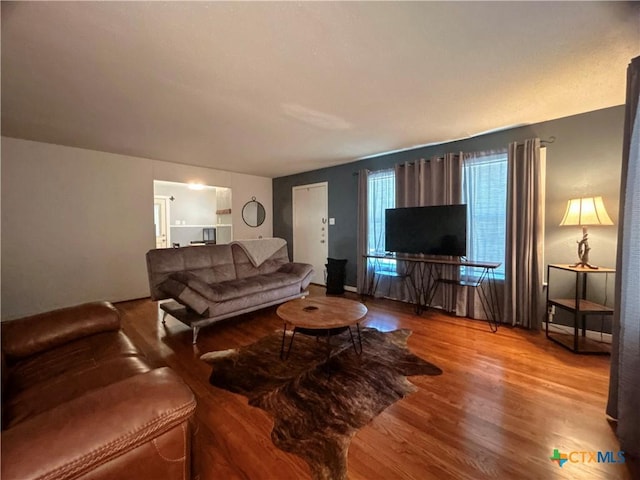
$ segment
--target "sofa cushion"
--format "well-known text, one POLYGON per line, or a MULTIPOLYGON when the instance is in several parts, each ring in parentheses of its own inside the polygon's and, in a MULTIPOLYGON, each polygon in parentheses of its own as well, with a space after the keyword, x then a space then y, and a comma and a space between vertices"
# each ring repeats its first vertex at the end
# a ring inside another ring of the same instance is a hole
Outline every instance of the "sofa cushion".
POLYGON ((3 427, 8 428, 36 415, 49 410, 89 391, 97 389, 131 376, 149 371, 150 367, 142 355, 121 330, 99 333, 65 343, 57 348, 46 350, 38 354, 17 360, 8 370, 7 390, 11 393, 4 398, 3 409, 3 427))
POLYGON ((263 306, 270 305, 294 298, 299 295, 300 291, 298 283, 286 285, 274 288, 262 290, 251 295, 243 295, 227 299, 223 301, 211 303, 208 314, 212 317, 225 316, 233 312, 242 312, 249 311, 256 306, 263 306))
POLYGON ((120 328, 120 317, 118 312, 109 302, 92 302, 56 310, 2 323, 2 349, 9 360, 30 356, 45 350, 57 347, 65 343, 101 332, 116 331, 120 328))
POLYGON ((277 270, 281 272, 294 275, 300 279, 300 287, 301 291, 306 289, 309 285, 311 281, 314 271, 312 265, 304 263, 291 262, 283 265, 277 270))
POLYGON ((162 282, 158 287, 165 295, 188 307, 200 315, 204 315, 207 311, 209 306, 207 301, 194 289, 194 285, 201 284, 205 288, 206 284, 196 276, 189 272, 178 272, 171 275, 162 282))
POLYGON ((1 452, 0 477, 7 480, 80 478, 87 479, 146 478, 173 480, 189 478, 191 417, 195 407, 194 395, 177 375, 166 368, 153 369, 121 330, 110 328, 119 325, 119 317, 111 305, 105 303, 99 308, 78 306, 14 321, 22 328, 9 329, 10 335, 3 337, 3 361, 5 350, 13 353, 2 367, 2 374, 7 376, 3 389, 1 452), (110 327, 96 329, 98 325, 110 327))
POLYGON ((141 357, 141 354, 122 331, 116 331, 97 334, 64 344, 60 347, 20 360, 11 366, 8 382, 10 392, 14 395, 26 389, 31 388, 60 376, 69 375, 89 369, 109 359, 127 357, 141 357))
POLYGON ((180 378, 168 368, 159 368, 142 374, 133 376, 87 393, 29 419, 3 432, 1 445, 2 455, 1 475, 3 479, 68 479, 72 478, 93 479, 136 478, 143 479, 188 479, 190 455, 189 446, 189 419, 193 414, 196 406, 193 394, 180 378), (164 434, 171 431, 178 433, 171 441, 181 443, 180 454, 173 448, 169 450, 164 434))
POLYGON ((163 283, 170 275, 180 272, 190 272, 206 283, 220 282, 235 279, 236 275, 231 245, 208 245, 178 248, 150 250, 146 255, 150 289, 153 301, 171 297, 166 295, 166 290, 161 287, 163 283))
POLYGON ((293 274, 281 272, 275 272, 265 275, 258 275, 241 279, 218 283, 207 284, 197 279, 191 278, 185 275, 175 275, 170 278, 179 283, 184 281, 184 291, 191 291, 211 302, 221 302, 241 297, 252 295, 286 286, 295 285, 299 285, 300 281, 299 277, 293 274))
POLYGON ((44 380, 29 387, 24 388, 18 393, 11 396, 3 406, 4 428, 9 428, 30 418, 81 396, 87 392, 101 388, 129 377, 150 371, 151 369, 145 360, 139 357, 118 357, 102 361, 93 365, 84 364, 84 368, 79 369, 44 380))

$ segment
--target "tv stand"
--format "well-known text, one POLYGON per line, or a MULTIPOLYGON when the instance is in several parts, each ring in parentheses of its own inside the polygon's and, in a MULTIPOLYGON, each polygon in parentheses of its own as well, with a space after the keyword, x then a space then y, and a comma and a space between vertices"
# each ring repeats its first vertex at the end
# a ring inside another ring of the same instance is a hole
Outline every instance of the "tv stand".
POLYGON ((383 253, 377 254, 364 255, 365 269, 365 275, 368 275, 367 263, 372 259, 374 263, 373 275, 365 280, 365 285, 368 285, 367 295, 372 296, 375 292, 380 276, 389 274, 389 269, 381 268, 383 260, 393 259, 400 262, 404 262, 406 266, 406 272, 399 276, 404 279, 408 279, 410 288, 413 293, 416 314, 420 315, 425 310, 431 306, 438 289, 442 285, 464 286, 477 289, 483 311, 486 317, 491 331, 496 332, 501 321, 501 316, 495 279, 495 269, 499 267, 501 263, 471 261, 463 258, 435 257, 428 258, 398 254, 392 256, 383 253), (459 267, 472 267, 479 270, 480 274, 469 279, 460 279, 459 267))

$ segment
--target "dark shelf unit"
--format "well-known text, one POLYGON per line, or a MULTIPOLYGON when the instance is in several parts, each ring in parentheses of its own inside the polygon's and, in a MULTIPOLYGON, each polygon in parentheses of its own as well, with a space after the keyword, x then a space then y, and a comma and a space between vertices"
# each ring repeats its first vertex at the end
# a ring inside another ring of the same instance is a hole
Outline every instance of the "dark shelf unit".
POLYGON ((610 354, 610 348, 608 344, 590 339, 586 335, 586 316, 591 315, 599 315, 612 316, 614 312, 613 308, 588 299, 587 284, 587 279, 589 275, 615 274, 615 270, 610 268, 599 268, 595 269, 558 264, 548 264, 547 269, 547 292, 546 303, 548 312, 554 307, 568 312, 573 315, 573 334, 549 331, 549 318, 547 318, 545 332, 547 338, 575 353, 592 354, 610 354), (571 272, 575 277, 575 295, 571 298, 562 298, 552 295, 552 272, 562 272, 571 272))

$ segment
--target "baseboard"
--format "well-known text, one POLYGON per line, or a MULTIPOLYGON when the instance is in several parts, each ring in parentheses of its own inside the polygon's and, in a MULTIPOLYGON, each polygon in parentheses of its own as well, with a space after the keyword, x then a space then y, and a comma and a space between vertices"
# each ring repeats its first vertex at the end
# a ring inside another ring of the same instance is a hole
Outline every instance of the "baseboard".
MULTIPOLYGON (((358 293, 357 288, 357 287, 352 286, 344 285, 344 290, 354 293, 358 293)), ((312 281, 312 284, 323 288, 326 288, 326 285, 322 284, 314 283, 312 281)))
MULTIPOLYGON (((598 331, 586 330, 586 337, 596 341, 600 341, 606 343, 612 343, 612 334, 606 333, 602 333, 598 331)), ((551 322, 549 325, 549 329, 550 333, 556 332, 566 334, 573 334, 575 328, 569 326, 558 324, 551 322)))

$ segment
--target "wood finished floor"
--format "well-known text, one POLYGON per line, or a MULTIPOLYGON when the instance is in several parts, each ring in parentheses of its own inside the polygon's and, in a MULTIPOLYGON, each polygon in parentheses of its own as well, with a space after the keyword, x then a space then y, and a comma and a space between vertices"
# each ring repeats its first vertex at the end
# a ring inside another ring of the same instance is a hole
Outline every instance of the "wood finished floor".
MULTIPOLYGON (((578 356, 547 340, 543 334, 504 327, 492 335, 486 323, 429 312, 416 316, 409 305, 385 300, 367 299, 369 311, 364 324, 385 331, 408 327, 414 332, 407 343, 413 352, 445 370, 442 376, 410 377, 419 390, 388 408, 354 436, 349 452, 349 479, 355 480, 398 479, 533 479, 640 479, 636 463, 617 464, 590 462, 567 463, 561 468, 549 459, 555 448, 562 453, 604 451, 618 452, 620 448, 612 428, 604 414, 608 390, 609 356, 578 356)), ((310 479, 309 470, 305 462, 276 448, 269 437, 273 422, 264 411, 248 406, 246 398, 209 386, 210 367, 198 358, 203 353, 246 345, 281 327, 274 307, 242 316, 201 330, 196 347, 191 342, 191 330, 171 317, 162 326, 156 302, 144 299, 116 304, 123 314, 123 328, 156 365, 169 365, 180 374, 196 394, 198 429, 195 436, 193 477, 200 480, 269 479, 310 479)), ((324 289, 312 286, 311 295, 324 295, 324 289)))

